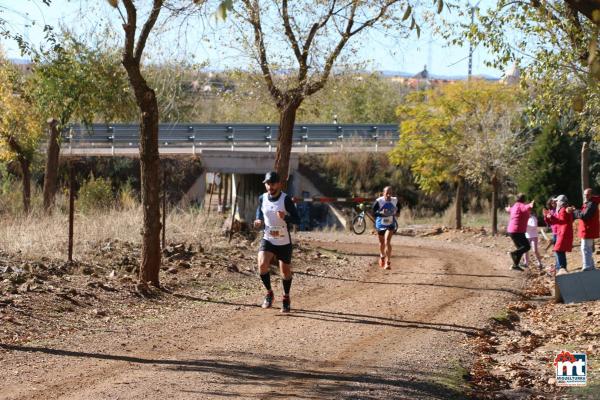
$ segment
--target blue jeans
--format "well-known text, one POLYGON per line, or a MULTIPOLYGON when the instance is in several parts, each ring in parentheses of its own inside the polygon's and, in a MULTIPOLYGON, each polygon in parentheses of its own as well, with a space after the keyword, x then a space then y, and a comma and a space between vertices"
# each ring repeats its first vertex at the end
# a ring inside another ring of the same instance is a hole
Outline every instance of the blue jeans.
POLYGON ((555 253, 557 261, 556 272, 557 270, 557 273, 560 268, 564 268, 567 269, 567 262, 566 253, 562 251, 556 251, 555 253))
POLYGON ((582 266, 582 269, 586 270, 595 269, 594 263, 593 256, 593 247, 594 239, 581 239, 582 266))

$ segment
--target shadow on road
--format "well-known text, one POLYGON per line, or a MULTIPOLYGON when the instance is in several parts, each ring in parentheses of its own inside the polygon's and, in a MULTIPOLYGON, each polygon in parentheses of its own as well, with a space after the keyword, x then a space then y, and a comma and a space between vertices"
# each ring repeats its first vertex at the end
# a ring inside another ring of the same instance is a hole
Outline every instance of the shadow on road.
MULTIPOLYGON (((331 322, 376 325, 399 328, 406 328, 434 330, 444 332, 455 332, 472 336, 478 335, 487 332, 483 329, 473 327, 453 324, 433 323, 417 321, 412 321, 371 315, 355 314, 336 311, 316 310, 312 310, 295 308, 285 317, 305 318, 331 322)), ((240 303, 225 301, 198 298, 190 295, 182 294, 175 294, 175 296, 183 299, 237 307, 260 308, 257 304, 240 303)))
MULTIPOLYGON (((398 286, 424 286, 470 290, 477 291, 493 291, 509 293, 518 297, 522 297, 523 295, 521 291, 509 288, 495 287, 475 287, 445 284, 414 282, 400 282, 378 281, 354 279, 335 276, 330 276, 322 274, 315 274, 308 272, 294 272, 294 274, 302 275, 311 277, 328 279, 352 282, 364 284, 389 285, 398 286)), ((453 274, 439 274, 445 276, 453 274)))
POLYGON ((378 370, 373 367, 360 367, 361 371, 371 371, 358 373, 345 370, 304 368, 296 363, 289 363, 280 364, 255 356, 246 361, 234 360, 206 359, 190 360, 147 358, 101 353, 74 351, 44 347, 0 344, 0 349, 17 352, 41 353, 64 357, 89 358, 104 360, 161 366, 166 366, 166 371, 181 372, 194 372, 204 374, 214 374, 221 378, 217 384, 224 386, 225 391, 215 391, 214 387, 206 391, 185 390, 189 393, 208 396, 217 393, 221 396, 234 397, 251 397, 298 398, 312 399, 329 398, 352 398, 369 399, 390 398, 464 399, 465 395, 455 389, 437 382, 445 376, 432 376, 431 372, 425 373, 415 370, 388 369, 378 370), (244 393, 244 387, 249 385, 260 386, 261 393, 244 393))

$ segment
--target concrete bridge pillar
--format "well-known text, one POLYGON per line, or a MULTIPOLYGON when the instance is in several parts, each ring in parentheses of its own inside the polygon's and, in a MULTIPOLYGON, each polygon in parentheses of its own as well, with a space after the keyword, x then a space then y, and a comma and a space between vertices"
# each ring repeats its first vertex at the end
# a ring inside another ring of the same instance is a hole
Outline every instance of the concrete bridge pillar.
POLYGON ((204 170, 200 176, 188 190, 182 198, 181 203, 182 205, 187 206, 194 204, 201 205, 204 201, 207 187, 206 184, 206 173, 204 170))
MULTIPOLYGON (((266 172, 273 169, 275 153, 231 151, 209 150, 203 150, 201 157, 203 169, 207 172, 219 172, 224 176, 230 173, 231 179, 223 179, 230 182, 225 190, 230 196, 229 206, 232 213, 235 199, 237 198, 238 206, 236 217, 246 222, 253 222, 258 200, 258 196, 265 191, 262 181, 266 172)), ((290 161, 290 175, 287 193, 291 195, 297 195, 295 177, 299 162, 298 154, 292 154, 290 161)))

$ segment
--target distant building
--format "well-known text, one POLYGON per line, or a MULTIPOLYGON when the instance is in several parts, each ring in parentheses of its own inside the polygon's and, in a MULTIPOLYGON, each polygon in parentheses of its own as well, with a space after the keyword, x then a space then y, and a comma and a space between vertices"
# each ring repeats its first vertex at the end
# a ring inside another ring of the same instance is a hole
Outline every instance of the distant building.
POLYGON ((32 71, 33 64, 31 60, 21 59, 9 59, 10 63, 12 63, 14 67, 22 73, 26 75, 27 75, 33 72, 32 71))
POLYGON ((515 62, 512 66, 507 69, 504 75, 500 80, 501 83, 512 85, 513 84, 518 84, 520 80, 520 69, 516 63, 515 62))
POLYGON ((427 68, 426 64, 423 69, 423 70, 411 76, 394 76, 389 79, 406 85, 413 89, 421 89, 419 90, 428 89, 437 85, 454 81, 462 79, 453 79, 442 77, 435 77, 431 75, 427 68))

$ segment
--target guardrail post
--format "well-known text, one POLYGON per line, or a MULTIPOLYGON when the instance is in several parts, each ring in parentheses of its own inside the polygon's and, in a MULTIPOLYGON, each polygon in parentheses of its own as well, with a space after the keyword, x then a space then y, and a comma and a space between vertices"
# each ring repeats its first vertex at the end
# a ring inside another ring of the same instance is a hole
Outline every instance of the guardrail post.
POLYGON ((72 142, 73 138, 72 127, 69 131, 69 153, 72 154, 72 142))
POLYGON ((268 145, 268 152, 270 153, 272 150, 272 145, 271 140, 272 142, 271 126, 266 126, 265 129, 266 136, 265 137, 266 140, 268 145))
POLYGON ((301 128, 302 136, 302 140, 306 142, 305 145, 305 153, 308 153, 308 138, 309 140, 308 133, 308 129, 306 126, 302 126, 301 128))
POLYGON ((188 133, 192 133, 192 135, 188 136, 188 140, 191 140, 192 142, 192 154, 195 155, 196 153, 195 136, 194 131, 194 127, 192 126, 188 126, 188 133))
POLYGON ((379 140, 378 131, 378 127, 373 125, 372 130, 374 132, 372 137, 375 141, 375 152, 378 152, 378 138, 379 140))
POLYGON ((227 133, 229 133, 231 134, 227 136, 227 140, 230 141, 231 141, 231 151, 234 151, 234 146, 235 144, 234 139, 235 141, 234 134, 234 130, 232 126, 228 126, 227 129, 227 133))
POLYGON ((113 126, 109 126, 107 129, 107 133, 108 133, 112 134, 107 138, 111 143, 111 155, 113 156, 115 155, 114 138, 115 140, 114 133, 114 128, 113 126))
MULTIPOLYGON (((338 136, 338 140, 340 140, 340 150, 343 151, 344 147, 344 138, 343 127, 341 126, 337 126, 336 131, 337 129, 338 136)), ((337 117, 336 115, 336 119, 337 121, 337 117)))

